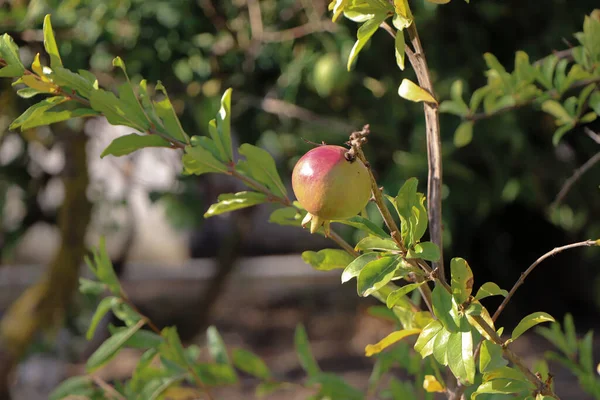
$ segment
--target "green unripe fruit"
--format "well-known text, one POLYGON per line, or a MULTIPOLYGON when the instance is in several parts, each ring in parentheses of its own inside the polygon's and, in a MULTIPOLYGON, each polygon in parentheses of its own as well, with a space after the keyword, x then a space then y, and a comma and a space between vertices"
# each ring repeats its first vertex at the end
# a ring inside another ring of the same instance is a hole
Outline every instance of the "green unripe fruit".
POLYGON ((341 146, 323 145, 311 150, 301 157, 295 166, 292 175, 292 185, 294 193, 298 201, 309 213, 303 224, 304 225, 311 219, 311 232, 314 233, 323 223, 327 233, 328 221, 345 219, 355 216, 365 207, 371 196, 371 187, 368 169, 357 157, 350 161, 346 157, 347 149, 341 146))
POLYGON ((316 62, 313 70, 312 81, 314 88, 321 97, 327 97, 335 91, 344 89, 348 85, 350 78, 350 74, 346 69, 344 63, 342 62, 337 54, 330 53, 322 56, 316 62))

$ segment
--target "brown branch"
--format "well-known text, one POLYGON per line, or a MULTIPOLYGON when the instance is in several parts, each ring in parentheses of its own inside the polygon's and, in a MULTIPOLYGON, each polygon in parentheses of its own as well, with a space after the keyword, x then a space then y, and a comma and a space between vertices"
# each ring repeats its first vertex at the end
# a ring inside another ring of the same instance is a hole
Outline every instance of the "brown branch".
POLYGON ((600 134, 597 133, 592 130, 586 126, 583 128, 585 133, 593 140, 597 143, 600 144, 600 134))
POLYGON ((583 175, 589 170, 597 163, 600 162, 600 152, 598 152, 587 161, 580 167, 574 171, 573 175, 566 180, 563 185, 552 204, 550 205, 550 209, 553 210, 559 205, 568 193, 571 188, 577 181, 583 175))
MULTIPOLYGON (((430 240, 440 248, 440 260, 433 265, 441 281, 445 281, 445 275, 443 257, 442 214, 442 163, 439 112, 437 104, 424 103, 424 109, 426 124, 426 130, 428 161, 428 187, 427 196, 429 223, 430 240)), ((417 75, 419 85, 435 97, 432 81, 424 52, 418 33, 415 22, 408 27, 408 32, 414 51, 414 55, 410 51, 406 53, 417 75)))
POLYGON ((570 249, 587 246, 600 246, 600 239, 596 240, 588 240, 567 245, 555 248, 538 258, 534 263, 530 265, 528 269, 523 273, 521 275, 506 297, 498 308, 492 317, 492 321, 496 321, 499 316, 506 306, 516 291, 524 282, 527 276, 532 272, 534 268, 546 259, 563 251, 570 249))

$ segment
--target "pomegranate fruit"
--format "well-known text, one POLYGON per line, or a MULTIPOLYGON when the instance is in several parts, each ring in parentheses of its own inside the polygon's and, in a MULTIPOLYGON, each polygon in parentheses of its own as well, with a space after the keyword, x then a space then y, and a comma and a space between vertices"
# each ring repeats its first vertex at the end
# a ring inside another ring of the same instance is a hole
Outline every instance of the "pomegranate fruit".
POLYGON ((328 145, 321 145, 309 151, 299 159, 293 170, 292 177, 292 185, 294 193, 298 201, 308 212, 301 225, 305 226, 310 220, 311 224, 311 233, 316 232, 320 226, 324 226, 326 234, 329 234, 329 221, 347 219, 359 213, 366 205, 371 195, 371 187, 368 169, 359 158, 349 160, 345 157, 348 149, 340 146, 328 145))

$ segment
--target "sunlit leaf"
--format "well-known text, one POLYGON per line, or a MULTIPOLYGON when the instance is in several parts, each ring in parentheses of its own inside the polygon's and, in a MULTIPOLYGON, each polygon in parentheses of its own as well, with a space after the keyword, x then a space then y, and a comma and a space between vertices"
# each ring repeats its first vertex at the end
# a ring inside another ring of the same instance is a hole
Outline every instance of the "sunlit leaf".
POLYGON ((473 282, 473 274, 466 260, 456 257, 451 260, 451 283, 452 293, 458 304, 462 304, 468 299, 472 292, 473 282))
POLYGON ((433 320, 424 328, 423 328, 413 348, 424 358, 433 353, 435 338, 438 334, 442 331, 443 327, 439 320, 433 320))
POLYGON ((405 296, 409 293, 426 283, 424 280, 423 282, 407 284, 392 292, 388 296, 386 300, 386 304, 388 308, 392 308, 399 302, 401 298, 405 296))
POLYGON ((413 248, 408 250, 406 258, 420 258, 426 260, 437 262, 440 258, 440 250, 438 246, 432 242, 421 242, 416 244, 415 244, 413 248))
POLYGON ((445 391, 445 390, 441 383, 432 375, 425 375, 423 385, 424 390, 429 393, 434 393, 436 392, 441 393, 445 391))
POLYGON ((425 102, 430 103, 437 104, 437 102, 430 93, 413 82, 408 79, 403 79, 400 86, 398 90, 398 94, 403 98, 410 101, 415 102, 425 102))
POLYGON ((380 256, 374 252, 370 252, 361 255, 355 259, 349 264, 345 268, 341 276, 341 282, 344 283, 355 277, 357 277, 362 269, 370 262, 375 260, 380 256))
POLYGON ((89 358, 86 363, 86 371, 90 373, 96 370, 105 364, 113 358, 123 346, 130 337, 143 326, 142 322, 139 323, 121 331, 112 336, 102 343, 98 348, 89 358))
POLYGON ((240 209, 260 204, 267 201, 267 196, 261 193, 245 191, 244 192, 221 194, 218 198, 218 202, 211 205, 204 215, 205 218, 214 216, 240 209))
POLYGON ((348 71, 350 71, 358 55, 368 41, 371 37, 377 30, 382 22, 387 18, 387 14, 383 13, 375 15, 370 19, 363 23, 359 28, 357 34, 357 40, 351 50, 350 54, 348 58, 347 67, 348 71))
POLYGON ((112 141, 99 156, 102 158, 108 155, 119 156, 127 155, 141 148, 154 147, 171 147, 171 143, 157 135, 140 135, 133 133, 132 134, 120 136, 112 141))
POLYGON ((52 68, 58 67, 62 67, 62 61, 60 57, 58 49, 54 35, 52 26, 51 21, 51 15, 49 14, 45 16, 43 26, 44 46, 46 51, 50 57, 50 63, 52 68))
POLYGON ((395 271, 399 265, 399 259, 395 256, 386 256, 370 262, 363 267, 358 276, 357 281, 357 290, 359 295, 365 297, 378 290, 385 285, 390 282, 394 275, 395 271))
POLYGON ((369 250, 395 251, 400 250, 396 243, 392 239, 386 238, 382 238, 369 236, 364 238, 359 241, 355 247, 355 250, 362 250, 360 251, 369 250))
POLYGON ((314 268, 318 270, 326 271, 336 269, 342 269, 347 267, 355 258, 346 252, 347 251, 336 249, 324 249, 317 252, 311 251, 304 251, 302 254, 302 259, 314 268))
POLYGON ((479 368, 481 373, 487 372, 506 366, 509 362, 503 358, 502 354, 502 350, 501 346, 492 342, 488 340, 484 340, 481 345, 479 364, 479 368))
POLYGON ((4 60, 7 65, 0 69, 0 77, 21 77, 24 73, 25 69, 20 60, 18 47, 10 36, 5 33, 0 38, 0 58, 4 60))
POLYGON ((240 146, 239 151, 246 159, 245 161, 240 161, 237 167, 254 179, 262 183, 273 192, 276 196, 287 197, 287 191, 280 177, 274 160, 270 153, 263 149, 250 144, 245 143, 240 146))
POLYGON ((369 357, 382 351, 386 348, 405 338, 406 337, 418 334, 421 332, 421 329, 406 329, 394 332, 393 332, 377 343, 373 344, 367 345, 365 349, 365 356, 369 357))
POLYGON ((544 312, 535 312, 523 318, 515 328, 511 335, 511 340, 513 341, 515 340, 524 333, 536 325, 546 322, 555 322, 554 318, 548 314, 544 312))
POLYGON ((476 300, 480 300, 487 297, 492 296, 500 295, 504 297, 508 296, 508 291, 502 289, 496 284, 492 282, 485 282, 479 289, 476 294, 474 298, 476 300))

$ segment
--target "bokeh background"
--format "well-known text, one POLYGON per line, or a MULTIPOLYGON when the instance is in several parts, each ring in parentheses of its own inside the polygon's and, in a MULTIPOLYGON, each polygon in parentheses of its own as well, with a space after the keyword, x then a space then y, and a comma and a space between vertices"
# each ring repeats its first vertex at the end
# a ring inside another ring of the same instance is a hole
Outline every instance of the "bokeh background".
MULTIPOLYGON (((351 284, 339 285, 339 273, 314 272, 299 258, 302 250, 334 247, 333 243, 300 230, 268 224, 269 205, 204 220, 203 214, 219 194, 243 189, 238 182, 213 176, 183 177, 177 151, 150 148, 127 157, 98 157, 107 144, 130 129, 111 126, 102 118, 58 124, 17 133, 9 130, 7 125, 36 100, 19 98, 6 78, 0 84, 0 312, 4 314, 24 290, 46 276, 61 245, 60 207, 67 202, 66 218, 90 247, 97 245, 99 236, 106 236, 110 254, 132 299, 159 324, 176 324, 186 342, 198 341, 210 323, 221 329, 227 343, 247 346, 265 357, 272 367, 294 377, 301 371, 292 351, 293 329, 299 321, 305 324, 323 368, 356 376, 357 384, 372 363, 363 357, 363 347, 387 334, 391 325, 368 314, 371 299, 358 299, 351 284), (62 178, 70 171, 82 176, 83 188, 67 189, 62 178)), ((385 32, 377 32, 350 73, 345 70, 346 59, 355 39, 356 25, 350 21, 330 22, 326 0, 170 0, 88 1, 0 0, 0 33, 8 32, 20 46, 22 59, 28 66, 37 52, 43 53, 41 25, 44 14, 50 13, 65 66, 93 71, 104 88, 116 88, 124 76, 112 67, 112 58, 122 56, 132 81, 164 82, 187 133, 205 135, 225 89, 232 86, 232 126, 236 141, 256 144, 271 152, 287 184, 296 159, 312 147, 304 140, 342 145, 350 132, 369 122, 373 133, 366 151, 381 185, 390 193, 396 192, 404 180, 415 175, 426 192, 427 163, 422 107, 399 99, 396 89, 403 77, 414 79, 412 71, 398 71, 392 41, 385 32)), ((465 257, 475 272, 476 286, 492 279, 507 290, 530 263, 555 246, 600 236, 599 164, 582 177, 555 211, 549 208, 568 176, 600 149, 580 128, 569 133, 558 147, 552 146, 553 118, 531 107, 477 122, 473 142, 457 150, 452 140, 459 118, 441 115, 444 161, 444 199, 445 257, 465 257)), ((473 0, 470 5, 458 0, 442 7, 418 0, 411 2, 439 98, 447 99, 452 82, 462 78, 468 93, 485 83, 483 52, 492 52, 511 71, 516 50, 526 51, 532 61, 570 46, 586 15, 599 5, 597 0, 547 0, 540 2, 473 0)), ((510 327, 529 312, 545 310, 560 320, 569 310, 581 332, 597 327, 600 305, 599 253, 585 249, 554 256, 531 275, 500 321, 510 327)), ((83 337, 95 303, 66 286, 54 288, 72 292, 63 320, 35 336, 17 370, 8 376, 14 399, 42 399, 61 379, 81 372, 84 361, 105 336, 110 317, 91 343, 83 337)), ((107 373, 125 377, 132 365, 123 357, 107 373)), ((544 340, 537 337, 527 347, 532 357, 544 340)), ((341 231, 352 242, 353 230, 341 231)))

